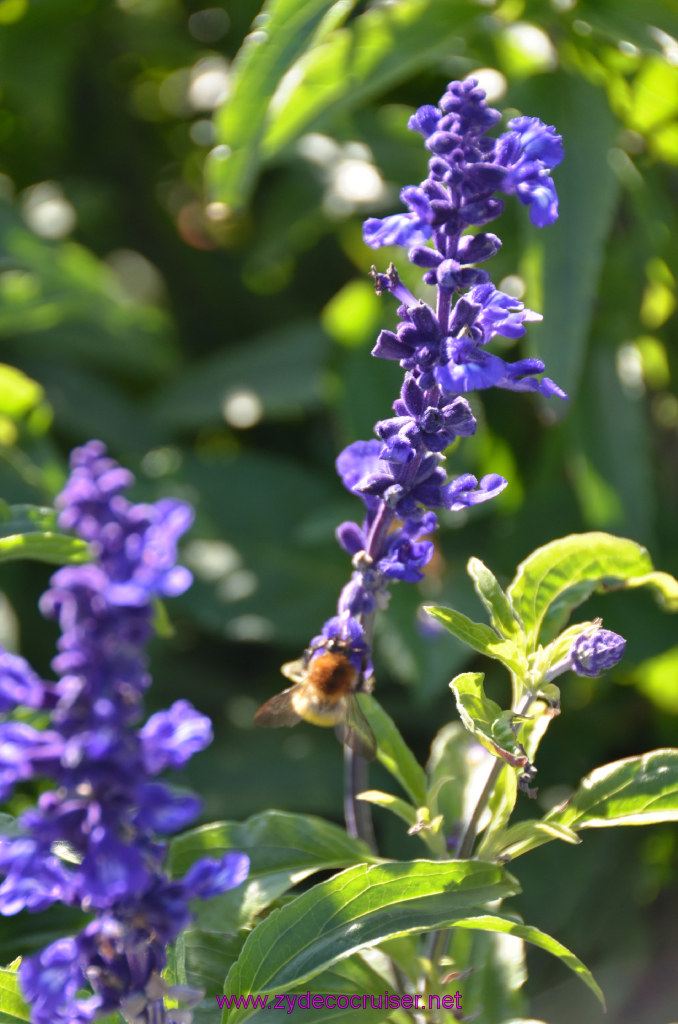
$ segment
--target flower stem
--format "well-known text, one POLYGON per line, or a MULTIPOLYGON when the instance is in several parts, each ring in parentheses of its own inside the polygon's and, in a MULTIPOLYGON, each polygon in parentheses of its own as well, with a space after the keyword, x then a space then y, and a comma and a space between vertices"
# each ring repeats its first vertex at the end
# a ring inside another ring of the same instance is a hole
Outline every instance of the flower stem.
POLYGON ((374 853, 378 853, 369 804, 357 799, 357 795, 367 789, 368 762, 349 747, 344 745, 344 813, 347 832, 353 838, 363 839, 374 853))

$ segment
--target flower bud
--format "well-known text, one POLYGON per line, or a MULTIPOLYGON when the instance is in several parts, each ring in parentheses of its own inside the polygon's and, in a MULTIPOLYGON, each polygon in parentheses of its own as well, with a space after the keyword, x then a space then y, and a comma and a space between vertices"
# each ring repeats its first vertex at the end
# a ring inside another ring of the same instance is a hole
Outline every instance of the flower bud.
POLYGON ((569 659, 572 670, 578 675, 590 677, 596 677, 619 662, 625 651, 626 641, 623 637, 611 631, 603 629, 598 629, 591 633, 583 633, 573 643, 569 652, 569 659))

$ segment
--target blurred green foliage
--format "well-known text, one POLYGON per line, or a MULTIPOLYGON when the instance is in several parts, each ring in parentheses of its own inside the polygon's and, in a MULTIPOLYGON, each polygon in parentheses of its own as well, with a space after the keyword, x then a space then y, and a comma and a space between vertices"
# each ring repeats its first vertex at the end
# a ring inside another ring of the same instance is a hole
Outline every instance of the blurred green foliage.
MULTIPOLYGON (((646 544, 658 568, 678 573, 678 351, 675 344, 675 280, 678 273, 678 4, 673 0, 272 0, 259 20, 256 0, 224 0, 204 10, 196 0, 1 0, 0 13, 0 494, 10 503, 48 504, 63 482, 68 448, 96 436, 137 473, 137 498, 173 493, 195 503, 198 519, 183 554, 197 582, 171 609, 175 634, 155 650, 156 706, 186 695, 215 719, 217 742, 190 768, 190 779, 206 796, 206 817, 244 817, 269 806, 339 817, 340 748, 321 730, 255 734, 250 724, 256 705, 281 686, 277 666, 300 652, 331 612, 350 567, 332 538, 335 525, 360 513, 333 473, 335 454, 387 415, 399 385, 399 368, 368 358, 377 330, 396 321, 392 302, 375 297, 365 280, 370 264, 395 258, 412 288, 419 274, 395 252, 370 253, 361 242, 361 219, 398 210, 398 189, 425 176, 425 151, 405 123, 412 107, 437 100, 448 80, 479 70, 504 110, 539 116, 563 133, 567 158, 555 174, 562 219, 539 233, 516 203, 497 225, 505 246, 492 263, 495 283, 510 276, 545 320, 531 327, 521 351, 543 357, 549 374, 571 395, 566 406, 505 392, 473 396, 479 432, 453 452, 451 472, 503 472, 511 487, 490 505, 449 517, 437 538, 437 556, 421 588, 400 586, 378 628, 379 696, 424 759, 435 728, 454 714, 447 683, 457 671, 488 670, 451 639, 422 632, 416 610, 431 600, 471 613, 474 593, 463 569, 471 554, 492 565, 502 583, 530 549, 567 533, 600 528, 646 544)), ((648 832, 587 837, 584 851, 553 845, 535 855, 533 876, 522 899, 527 919, 538 920, 596 968, 610 997, 609 1024, 664 1024, 678 1012, 668 965, 678 952, 672 921, 678 909, 676 831, 658 827, 648 832)), ((644 593, 591 599, 585 612, 628 638, 627 656, 613 678, 565 682, 562 712, 540 754, 540 799, 546 804, 598 763, 678 741, 676 626, 644 593)), ((0 637, 48 673, 55 632, 38 618, 35 603, 48 578, 46 568, 24 563, 3 567, 0 637)), ((534 958, 535 1016, 598 1023, 601 1013, 567 988, 547 996, 556 968, 534 958)), ((24 921, 0 938, 7 955, 47 939, 24 921)), ((377 810, 384 852, 408 855, 410 840, 377 810)), ((492 669, 485 680, 490 694, 508 683, 492 669)))

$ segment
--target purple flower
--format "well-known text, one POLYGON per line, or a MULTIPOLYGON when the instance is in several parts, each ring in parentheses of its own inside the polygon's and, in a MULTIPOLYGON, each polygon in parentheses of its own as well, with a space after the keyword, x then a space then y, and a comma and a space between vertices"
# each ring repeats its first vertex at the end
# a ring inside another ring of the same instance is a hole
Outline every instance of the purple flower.
POLYGON ((564 153, 562 139, 553 126, 547 126, 539 118, 522 116, 508 121, 508 127, 518 145, 521 152, 530 160, 539 160, 545 167, 554 168, 564 159, 564 153))
POLYGON ((73 890, 73 879, 63 862, 49 852, 49 847, 31 838, 0 839, 0 870, 6 877, 0 885, 0 912, 5 916, 12 916, 25 908, 33 912, 42 911, 57 901, 67 903, 71 901, 73 890))
POLYGON ((421 220, 415 212, 409 212, 389 216, 383 219, 369 218, 363 224, 363 237, 365 244, 372 248, 396 245, 408 246, 425 243, 431 236, 431 226, 421 220))
POLYGON ((61 938, 35 955, 23 959, 20 970, 21 985, 26 998, 31 1005, 31 1019, 34 1024, 84 1024, 93 1019, 100 1003, 98 999, 81 1000, 77 998, 78 991, 86 986, 86 979, 80 964, 81 952, 78 940, 71 938, 61 938))
POLYGON ((192 824, 201 809, 200 800, 151 779, 166 768, 178 768, 212 740, 210 721, 184 700, 154 715, 139 729, 144 693, 150 683, 144 649, 151 635, 152 602, 158 597, 182 593, 190 583, 190 574, 176 563, 177 541, 193 520, 190 507, 168 498, 153 504, 132 505, 122 493, 133 477, 108 457, 102 442, 91 442, 73 453, 71 475, 58 501, 61 528, 71 528, 88 541, 96 562, 57 570, 41 603, 43 614, 58 621, 62 633, 53 667, 60 677, 56 683, 42 683, 22 659, 0 652, 0 702, 12 707, 18 700, 50 711, 50 727, 39 730, 19 721, 0 724, 0 786, 7 796, 17 782, 30 778, 54 778, 55 788, 41 793, 37 805, 18 819, 25 835, 0 841, 0 912, 8 916, 25 908, 37 912, 58 901, 97 915, 78 937, 61 940, 23 961, 19 975, 35 1024, 77 1024, 120 1009, 141 1024, 170 1024, 181 1012, 167 1013, 163 1001, 168 988, 160 977, 166 961, 165 947, 190 920, 189 901, 223 891, 241 882, 249 867, 245 855, 232 854, 218 862, 207 859, 194 866, 184 880, 169 881, 164 872, 165 836, 192 824), (52 842, 66 841, 78 863, 69 864, 51 855, 52 842), (89 983, 93 995, 81 996, 89 983))
POLYGON ((391 534, 386 542, 384 555, 379 559, 377 565, 378 569, 386 578, 411 582, 417 582, 424 577, 423 568, 433 558, 434 548, 433 542, 426 540, 416 540, 420 533, 418 528, 421 524, 406 524, 406 527, 391 534))
POLYGON ((181 700, 174 703, 170 709, 156 713, 148 720, 140 732, 145 768, 153 776, 169 767, 176 768, 182 767, 194 754, 208 746, 213 737, 210 719, 196 711, 188 701, 181 700))
POLYGON ((191 895, 190 898, 208 899, 241 884, 247 877, 249 869, 249 859, 246 855, 237 853, 228 853, 219 861, 215 861, 208 858, 201 859, 193 864, 184 877, 183 884, 191 895))
POLYGON ((496 289, 492 284, 485 284, 471 290, 465 301, 479 306, 473 325, 482 332, 481 344, 485 344, 497 335, 513 339, 517 339, 525 334, 525 322, 536 322, 542 320, 542 315, 525 307, 521 301, 496 289))
POLYGON ((20 705, 27 707, 38 708, 42 706, 45 690, 45 686, 28 663, 21 657, 10 653, 0 648, 0 712, 7 712, 20 705))
POLYGON ((430 154, 427 179, 400 192, 405 211, 382 219, 370 218, 364 224, 363 235, 368 246, 401 245, 407 248, 409 261, 423 270, 423 283, 436 287, 436 302, 418 300, 402 283, 392 263, 384 273, 370 269, 378 296, 388 291, 399 303, 397 329, 381 330, 371 355, 399 363, 406 374, 399 397, 393 404, 393 415, 376 423, 377 440, 353 442, 339 455, 335 465, 345 487, 364 502, 363 524, 344 522, 337 529, 337 540, 352 559, 353 573, 340 594, 337 613, 310 646, 325 645, 334 637, 355 650, 356 666, 368 656, 374 613, 387 605, 391 580, 417 582, 433 553, 433 543, 424 537, 438 525, 433 509, 459 511, 492 499, 508 485, 506 479, 491 473, 479 480, 469 473, 450 480, 443 466, 445 453, 458 437, 473 435, 477 424, 464 394, 493 387, 566 398, 564 392, 544 374, 544 364, 534 357, 508 362, 485 347, 497 336, 517 340, 525 333, 525 325, 542 317, 494 286, 483 264, 499 251, 502 240, 484 227, 503 213, 504 201, 496 194, 515 195, 530 208, 531 221, 541 227, 557 219, 558 199, 550 173, 563 157, 561 137, 537 118, 519 117, 509 122, 508 131, 496 139, 487 135, 502 115, 487 105, 485 95, 474 79, 449 84, 438 105, 422 105, 409 120, 409 127, 421 135, 430 154))
POLYGON ((517 195, 521 202, 530 207, 530 218, 535 226, 542 227, 554 222, 558 215, 558 199, 555 187, 550 177, 550 171, 562 161, 564 155, 561 136, 557 134, 552 126, 546 126, 538 118, 520 117, 509 121, 509 131, 497 141, 496 161, 508 170, 501 186, 504 193, 517 195))

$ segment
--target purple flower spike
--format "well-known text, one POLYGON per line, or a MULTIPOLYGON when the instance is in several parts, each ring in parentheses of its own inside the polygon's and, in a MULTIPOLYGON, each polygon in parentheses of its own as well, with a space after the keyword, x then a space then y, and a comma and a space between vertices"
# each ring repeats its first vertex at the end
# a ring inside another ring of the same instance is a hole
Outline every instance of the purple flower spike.
POLYGON ((489 349, 496 337, 518 341, 541 315, 495 287, 483 265, 501 249, 501 238, 484 227, 503 213, 505 196, 514 196, 529 209, 531 222, 539 227, 552 223, 558 216, 558 197, 550 174, 563 158, 562 140, 554 128, 533 117, 515 117, 498 139, 487 134, 501 120, 500 112, 489 107, 476 79, 449 83, 437 106, 422 105, 409 120, 408 128, 420 134, 430 155, 426 180, 400 190, 403 211, 364 223, 363 236, 367 246, 402 245, 411 264, 422 269, 423 284, 436 288, 436 298, 426 302, 403 285, 393 264, 384 272, 370 268, 377 295, 390 294, 399 302, 397 328, 380 331, 371 355, 399 363, 406 375, 392 415, 375 423, 376 440, 352 442, 336 459, 336 469, 345 487, 365 503, 362 524, 343 522, 337 529, 337 540, 352 559, 353 571, 339 598, 338 611, 311 643, 310 650, 336 639, 353 651, 356 669, 368 659, 375 612, 387 606, 391 580, 417 582, 434 553, 433 543, 425 537, 438 525, 433 509, 460 511, 493 499, 508 485, 500 475, 448 477, 443 462, 458 438, 473 435, 477 423, 465 395, 493 387, 566 399, 565 393, 544 372, 544 363, 534 357, 508 361, 489 349))
POLYGON ((184 880, 169 881, 163 869, 164 837, 192 824, 201 810, 200 800, 151 779, 166 768, 179 768, 212 740, 211 723, 187 701, 179 700, 168 710, 156 713, 142 727, 143 695, 150 683, 144 649, 152 633, 153 601, 184 592, 191 575, 176 563, 178 540, 192 522, 192 510, 182 502, 166 499, 153 504, 131 504, 122 493, 133 477, 109 458, 101 442, 93 441, 72 453, 72 472, 58 500, 61 528, 73 529, 89 542, 95 563, 59 568, 40 604, 45 615, 58 621, 62 634, 53 667, 60 677, 56 683, 43 683, 22 658, 0 651, 0 710, 14 707, 18 702, 50 712, 50 727, 39 730, 19 721, 0 724, 0 792, 7 797, 23 779, 54 779, 55 788, 42 791, 37 805, 18 819, 25 835, 0 840, 0 913, 11 916, 23 909, 39 912, 58 901, 96 916, 79 936, 60 940, 22 962, 18 977, 31 1007, 32 1024, 78 1024, 118 1011, 141 1024, 170 1024, 188 1020, 184 1011, 166 1011, 163 995, 180 996, 162 981, 167 946, 191 920, 189 902, 238 885, 248 872, 248 858, 237 853, 193 868, 184 880), (53 856, 53 842, 67 842, 77 864, 53 856))

